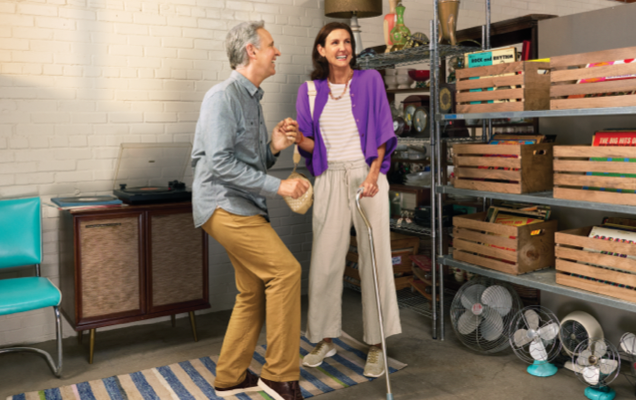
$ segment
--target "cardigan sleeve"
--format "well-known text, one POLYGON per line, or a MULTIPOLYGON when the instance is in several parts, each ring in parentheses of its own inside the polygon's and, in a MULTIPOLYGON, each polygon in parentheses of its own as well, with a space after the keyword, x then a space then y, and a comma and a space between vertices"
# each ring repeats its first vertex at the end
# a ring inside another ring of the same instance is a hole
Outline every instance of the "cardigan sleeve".
MULTIPOLYGON (((309 103, 307 83, 305 81, 299 88, 296 102, 297 120, 300 132, 306 137, 309 138, 314 139, 314 128, 309 103)), ((305 151, 299 147, 299 152, 305 159, 307 168, 313 175, 313 154, 305 151)))
POLYGON ((381 172, 386 174, 390 168, 391 159, 391 155, 395 150, 397 146, 397 138, 394 132, 393 125, 393 120, 383 81, 378 71, 372 71, 371 78, 373 104, 369 108, 376 120, 374 125, 375 131, 375 157, 377 157, 377 148, 386 143, 386 150, 381 167, 381 172))

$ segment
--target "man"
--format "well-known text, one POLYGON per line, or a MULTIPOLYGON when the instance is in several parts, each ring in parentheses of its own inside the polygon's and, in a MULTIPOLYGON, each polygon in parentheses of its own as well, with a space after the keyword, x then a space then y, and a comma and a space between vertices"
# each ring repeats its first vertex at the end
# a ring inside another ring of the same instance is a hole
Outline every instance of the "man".
POLYGON ((226 397, 252 390, 263 390, 276 400, 299 400, 303 398, 299 387, 300 307, 300 265, 273 229, 268 219, 266 198, 278 195, 298 198, 307 191, 309 184, 299 179, 282 180, 266 174, 280 152, 295 142, 298 128, 297 123, 289 118, 277 124, 269 142, 260 100, 264 94, 260 85, 266 78, 275 74, 275 60, 280 54, 262 21, 241 23, 227 34, 226 49, 233 72, 227 80, 215 86, 205 95, 196 129, 192 157, 195 169, 193 188, 193 209, 195 225, 200 226, 226 249, 235 271, 236 286, 239 291, 223 344, 216 370, 215 390, 218 396, 226 397), (260 379, 248 370, 261 328, 267 320, 267 349, 260 379))

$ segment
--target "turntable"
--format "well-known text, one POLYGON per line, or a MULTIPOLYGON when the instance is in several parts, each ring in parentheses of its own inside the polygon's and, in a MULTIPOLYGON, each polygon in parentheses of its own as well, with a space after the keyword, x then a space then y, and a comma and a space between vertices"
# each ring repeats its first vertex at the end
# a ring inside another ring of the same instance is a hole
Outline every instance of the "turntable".
MULTIPOLYGON (((184 181, 184 177, 190 157, 191 147, 190 143, 140 144, 122 143, 119 155, 113 189, 113 194, 125 203, 132 205, 187 201, 191 201, 191 192, 184 181)), ((187 179, 191 182, 191 176, 187 179)))

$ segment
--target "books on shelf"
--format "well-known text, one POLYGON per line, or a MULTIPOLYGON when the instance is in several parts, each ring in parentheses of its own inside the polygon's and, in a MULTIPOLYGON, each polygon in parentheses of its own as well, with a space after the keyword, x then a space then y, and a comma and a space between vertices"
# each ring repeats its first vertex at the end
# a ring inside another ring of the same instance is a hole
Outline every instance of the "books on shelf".
MULTIPOLYGON (((636 146, 636 130, 604 130, 595 132, 592 142, 592 146, 636 146)), ((636 158, 626 158, 622 157, 618 158, 614 157, 591 157, 589 161, 616 162, 636 162, 636 158)), ((587 172, 587 175, 594 176, 620 177, 625 178, 636 178, 636 174, 627 174, 607 172, 593 172, 587 172)), ((586 189, 625 193, 636 193, 636 190, 629 190, 606 188, 596 188, 586 187, 586 189)))
MULTIPOLYGON (((504 48, 494 49, 464 54, 464 65, 468 68, 497 65, 499 64, 510 63, 517 61, 517 52, 516 47, 508 47, 504 48)), ((485 77, 479 77, 469 78, 472 79, 489 78, 503 76, 516 75, 513 73, 506 74, 502 74, 485 77)), ((501 87, 488 88, 487 90, 510 89, 510 85, 509 86, 501 87)), ((504 100, 490 100, 485 103, 499 103, 504 102, 504 100)), ((470 92, 478 92, 483 91, 482 89, 470 89, 470 92)), ((476 101, 470 103, 473 104, 479 104, 482 102, 476 101)))
MULTIPOLYGON (((628 231, 605 226, 594 226, 587 237, 603 240, 621 243, 634 244, 636 243, 636 232, 628 231)), ((585 251, 593 252, 625 258, 636 259, 636 256, 627 255, 592 249, 588 248, 584 248, 585 251)), ((603 266, 598 266, 607 269, 613 269, 603 266)))
POLYGON ((593 135, 592 146, 636 146, 636 130, 607 130, 603 131, 598 131, 593 135))
POLYGON ((602 226, 616 229, 632 231, 636 231, 636 219, 627 218, 619 217, 605 217, 602 222, 602 226))
POLYGON ((545 139, 544 135, 527 134, 520 135, 522 134, 496 134, 492 136, 490 143, 494 141, 499 141, 506 140, 504 141, 515 140, 519 142, 495 143, 494 144, 535 144, 542 143, 545 139), (533 141, 532 143, 528 142, 533 141))
MULTIPOLYGON (((579 84, 606 82, 621 80, 632 79, 636 78, 636 74, 626 74, 628 75, 608 76, 602 76, 591 78, 578 79, 575 83, 579 84)), ((624 60, 619 60, 586 64, 586 68, 592 68, 613 66, 617 66, 623 64, 629 64, 633 63, 635 59, 622 59, 624 60)), ((634 94, 633 90, 628 92, 614 92, 606 93, 586 94, 570 95, 566 98, 571 99, 590 97, 598 97, 609 96, 619 94, 634 94)))
MULTIPOLYGON (((632 79, 636 78, 636 74, 630 74, 626 75, 612 76, 578 79, 577 83, 590 83, 612 81, 619 80, 632 79)), ((632 58, 633 59, 627 59, 611 61, 606 62, 590 63, 586 65, 586 68, 591 68, 609 66, 613 65, 630 64, 636 60, 632 58)))
MULTIPOLYGON (((486 221, 493 223, 516 227, 545 222, 549 219, 551 209, 550 206, 526 204, 525 203, 505 202, 498 206, 490 206, 487 212, 486 221)), ((508 248, 491 244, 488 246, 511 251, 517 251, 514 249, 508 248)), ((541 230, 531 231, 531 236, 539 234, 541 230)), ((509 239, 516 239, 516 236, 510 236, 509 239)), ((505 235, 492 234, 496 236, 503 236, 505 235)))

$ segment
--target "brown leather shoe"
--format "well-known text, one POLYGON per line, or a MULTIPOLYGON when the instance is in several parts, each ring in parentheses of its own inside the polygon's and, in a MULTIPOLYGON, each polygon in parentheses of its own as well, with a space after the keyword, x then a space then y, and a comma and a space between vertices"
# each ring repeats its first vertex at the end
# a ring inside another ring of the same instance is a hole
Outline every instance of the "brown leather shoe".
POLYGON ((258 380, 259 380, 258 376, 253 373, 248 369, 246 372, 246 376, 244 380, 240 384, 227 388, 220 388, 214 387, 217 395, 221 397, 227 397, 232 396, 248 391, 255 391, 260 390, 259 387, 258 380))
POLYGON ((280 382, 272 381, 261 377, 258 382, 259 388, 264 391, 275 400, 304 400, 298 381, 280 382))

